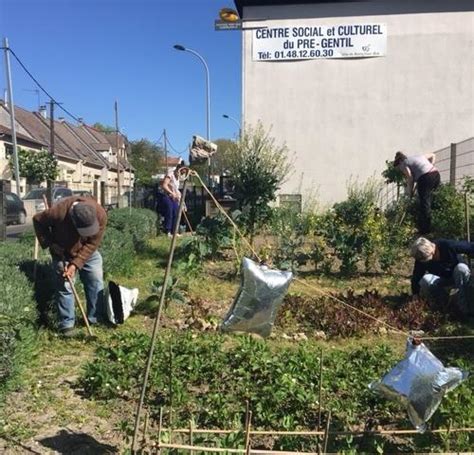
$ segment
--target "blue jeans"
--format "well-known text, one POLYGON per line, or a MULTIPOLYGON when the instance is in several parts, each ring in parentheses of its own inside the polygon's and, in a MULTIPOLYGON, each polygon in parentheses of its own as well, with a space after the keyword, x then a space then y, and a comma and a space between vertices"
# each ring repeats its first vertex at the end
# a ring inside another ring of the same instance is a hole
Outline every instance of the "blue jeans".
MULTIPOLYGON (((98 319, 103 318, 105 313, 104 300, 103 302, 104 292, 102 257, 98 251, 95 251, 84 265, 78 272, 84 287, 87 305, 87 315, 88 319, 91 324, 97 323, 98 319)), ((58 309, 59 321, 59 329, 72 328, 75 324, 75 307, 74 296, 70 284, 63 277, 65 262, 53 257, 53 266, 56 277, 56 301, 58 309)))
POLYGON ((158 193, 158 211, 163 217, 163 230, 167 233, 172 233, 176 222, 179 209, 179 202, 170 197, 168 194, 158 193))
POLYGON ((471 274, 469 267, 463 263, 459 263, 454 269, 451 279, 444 278, 431 274, 425 274, 419 283, 420 285, 420 295, 428 299, 434 299, 447 298, 447 293, 445 289, 446 287, 451 286, 459 290, 458 298, 458 302, 460 306, 467 308, 466 294, 471 274))

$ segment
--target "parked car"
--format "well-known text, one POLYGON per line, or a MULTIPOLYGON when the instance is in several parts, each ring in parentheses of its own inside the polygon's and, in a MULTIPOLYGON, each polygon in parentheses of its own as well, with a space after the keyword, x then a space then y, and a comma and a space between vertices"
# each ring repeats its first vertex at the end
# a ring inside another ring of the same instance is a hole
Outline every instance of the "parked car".
MULTIPOLYGON (((43 196, 46 196, 47 192, 46 188, 39 188, 29 191, 23 198, 23 200, 35 200, 35 211, 38 212, 45 210, 45 205, 43 196)), ((54 187, 52 190, 52 202, 53 204, 62 198, 72 196, 73 194, 72 190, 68 188, 64 187, 54 187)))
POLYGON ((10 192, 5 192, 6 208, 6 224, 25 224, 27 215, 24 205, 23 201, 14 193, 10 192))
POLYGON ((91 192, 87 190, 73 190, 73 195, 76 196, 87 197, 91 197, 93 196, 91 192))

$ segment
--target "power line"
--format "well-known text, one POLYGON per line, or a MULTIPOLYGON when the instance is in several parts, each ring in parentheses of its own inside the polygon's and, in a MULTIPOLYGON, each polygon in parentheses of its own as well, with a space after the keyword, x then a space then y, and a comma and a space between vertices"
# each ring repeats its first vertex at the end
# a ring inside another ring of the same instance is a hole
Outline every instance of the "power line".
MULTIPOLYGON (((39 82, 26 67, 20 59, 12 49, 8 47, 7 51, 10 51, 21 67, 36 84, 51 100, 53 102, 63 111, 77 122, 80 123, 80 119, 74 115, 70 112, 54 99, 54 98, 39 82)), ((6 48, 1 48, 4 49, 6 48)))
POLYGON ((166 139, 169 146, 174 152, 180 156, 186 152, 188 150, 187 147, 181 152, 178 152, 176 148, 170 143, 169 138, 167 135, 166 139))

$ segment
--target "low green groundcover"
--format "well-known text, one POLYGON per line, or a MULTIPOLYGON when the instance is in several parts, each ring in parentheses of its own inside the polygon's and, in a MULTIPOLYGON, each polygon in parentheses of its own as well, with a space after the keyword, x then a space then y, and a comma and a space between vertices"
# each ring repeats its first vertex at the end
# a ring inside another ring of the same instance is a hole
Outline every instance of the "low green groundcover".
POLYGON ((33 247, 26 243, 0 243, 0 284, 1 288, 0 297, 0 403, 2 403, 5 392, 16 383, 23 368, 28 365, 35 350, 35 343, 37 314, 32 285, 24 271, 32 270, 32 257, 33 247))
MULTIPOLYGON (((164 426, 169 425, 168 418, 172 406, 173 427, 188 428, 191 418, 197 428, 243 428, 246 399, 253 413, 252 428, 277 430, 315 429, 318 425, 320 348, 311 342, 303 342, 296 345, 281 345, 274 341, 266 342, 246 336, 231 336, 186 332, 188 333, 159 335, 147 392, 147 406, 152 416, 158 416, 160 407, 164 408, 164 426)), ((330 348, 324 353, 323 374, 322 425, 324 425, 328 411, 332 412, 331 428, 335 430, 390 428, 411 428, 403 407, 378 396, 369 391, 367 387, 371 381, 379 378, 396 363, 400 356, 387 344, 341 350, 330 348)), ((119 334, 109 346, 99 348, 95 359, 86 366, 80 382, 88 396, 106 400, 115 399, 138 400, 150 339, 147 335, 135 333, 119 334)), ((365 450, 373 452, 381 447, 391 451, 444 448, 447 443, 440 435, 427 434, 393 439, 369 436, 359 437, 339 437, 331 441, 331 450, 365 450)), ((451 422, 453 427, 472 426, 474 414, 474 396, 467 381, 445 397, 441 406, 431 421, 433 428, 446 427, 451 422)), ((302 437, 277 437, 260 442, 261 447, 294 450, 317 450, 317 441, 302 437)), ((450 436, 451 450, 466 450, 474 441, 472 435, 456 433, 450 436)), ((237 438, 212 441, 230 448, 242 443, 241 432, 237 438)), ((442 359, 451 365, 467 366, 465 362, 442 359)), ((131 428, 132 416, 128 422, 124 422, 123 429, 131 428)))

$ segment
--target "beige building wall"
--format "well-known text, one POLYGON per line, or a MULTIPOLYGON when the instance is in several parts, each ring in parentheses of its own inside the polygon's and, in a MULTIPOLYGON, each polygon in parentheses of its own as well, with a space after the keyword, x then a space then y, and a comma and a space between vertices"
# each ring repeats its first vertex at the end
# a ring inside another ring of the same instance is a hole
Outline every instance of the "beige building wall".
POLYGON ((373 58, 300 60, 296 61, 252 61, 252 31, 243 31, 243 120, 247 125, 262 121, 279 143, 284 141, 295 154, 294 173, 282 189, 281 193, 300 193, 304 195, 317 191, 322 202, 330 203, 345 198, 347 182, 352 178, 363 181, 372 176, 378 176, 397 150, 404 150, 409 155, 436 150, 474 135, 474 0, 420 0, 416 2, 378 0, 360 2, 244 7, 244 18, 253 18, 243 26, 275 26, 383 23, 387 26, 387 56, 373 58), (417 12, 448 4, 461 11, 417 12))

